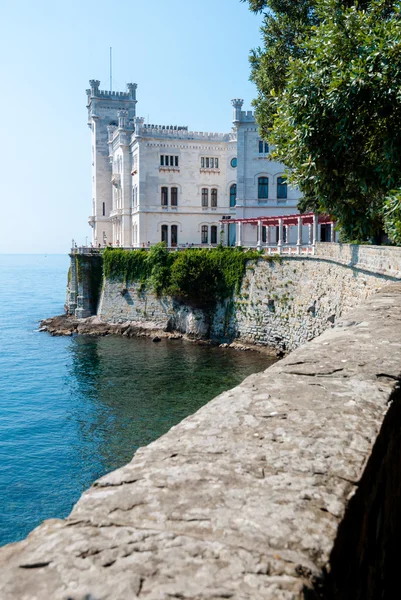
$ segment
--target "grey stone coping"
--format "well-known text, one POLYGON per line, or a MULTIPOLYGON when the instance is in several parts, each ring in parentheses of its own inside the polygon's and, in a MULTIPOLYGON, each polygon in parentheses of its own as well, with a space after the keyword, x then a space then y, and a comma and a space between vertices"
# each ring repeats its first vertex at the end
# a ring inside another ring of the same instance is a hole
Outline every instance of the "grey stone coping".
MULTIPOLYGON (((358 579, 372 577, 365 559, 371 546, 364 510, 361 519, 352 517, 353 526, 341 529, 346 507, 359 506, 361 492, 375 506, 376 496, 364 479, 376 451, 378 434, 397 388, 401 369, 401 283, 389 285, 352 312, 335 327, 261 373, 250 376, 241 385, 222 394, 147 447, 139 449, 131 463, 101 478, 83 495, 66 520, 47 520, 23 541, 0 548, 0 587, 2 600, 55 599, 87 600, 143 598, 147 600, 176 599, 294 600, 304 598, 369 598, 352 592, 355 581, 340 581, 349 564, 358 579), (330 595, 329 591, 343 585, 347 591, 330 595), (348 544, 347 531, 353 531, 348 544)), ((382 533, 376 526, 376 545, 382 533)), ((381 441, 380 452, 388 452, 381 441)))

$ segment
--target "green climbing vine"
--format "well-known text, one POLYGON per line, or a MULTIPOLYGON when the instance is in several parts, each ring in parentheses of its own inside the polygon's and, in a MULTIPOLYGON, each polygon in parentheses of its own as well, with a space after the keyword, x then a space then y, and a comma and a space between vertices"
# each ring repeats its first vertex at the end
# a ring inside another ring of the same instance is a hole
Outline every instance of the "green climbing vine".
POLYGON ((121 281, 127 284, 140 281, 142 289, 146 286, 158 295, 167 295, 197 304, 214 304, 227 298, 231 298, 234 292, 238 293, 249 261, 263 260, 268 261, 280 260, 280 257, 270 256, 264 256, 259 252, 251 250, 245 251, 241 248, 231 248, 220 246, 211 249, 201 248, 190 248, 180 251, 170 253, 163 243, 154 245, 149 251, 143 250, 137 250, 133 251, 107 248, 103 254, 103 273, 106 278, 121 281))

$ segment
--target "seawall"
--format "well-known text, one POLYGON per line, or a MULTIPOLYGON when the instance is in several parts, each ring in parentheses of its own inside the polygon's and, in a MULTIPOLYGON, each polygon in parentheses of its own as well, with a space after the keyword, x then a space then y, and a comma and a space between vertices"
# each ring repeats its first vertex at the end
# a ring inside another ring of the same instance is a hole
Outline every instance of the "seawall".
POLYGON ((343 599, 356 600, 391 599, 398 588, 398 562, 401 528, 401 411, 399 382, 401 374, 401 283, 388 285, 336 322, 335 326, 260 374, 250 376, 240 386, 225 392, 158 440, 139 450, 129 464, 102 478, 85 492, 67 519, 46 521, 23 541, 0 549, 0 585, 2 600, 48 598, 64 600, 145 598, 151 600, 165 598, 258 600, 343 599))
POLYGON ((315 257, 283 256, 281 261, 267 262, 263 260, 249 264, 239 293, 230 300, 212 310, 206 310, 187 305, 168 297, 158 298, 150 292, 144 292, 140 284, 105 280, 98 309, 100 319, 109 323, 153 324, 153 328, 169 331, 177 331, 196 339, 214 339, 220 343, 236 341, 240 343, 274 348, 283 351, 293 350, 305 342, 312 339, 333 325, 343 313, 358 305, 388 282, 399 279, 401 271, 401 249, 388 247, 375 251, 370 247, 330 244, 319 244, 315 257))

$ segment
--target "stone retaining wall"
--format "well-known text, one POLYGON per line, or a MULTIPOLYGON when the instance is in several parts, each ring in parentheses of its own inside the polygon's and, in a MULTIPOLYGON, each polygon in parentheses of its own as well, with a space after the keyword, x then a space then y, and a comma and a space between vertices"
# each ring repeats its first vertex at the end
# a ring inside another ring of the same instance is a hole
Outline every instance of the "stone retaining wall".
POLYGON ((244 600, 370 600, 394 598, 398 587, 398 561, 401 532, 401 401, 399 383, 401 375, 401 283, 385 287, 325 333, 260 374, 253 375, 231 391, 225 392, 147 447, 138 450, 131 463, 103 477, 83 495, 66 520, 48 520, 23 541, 0 549, 0 587, 2 600, 30 600, 48 598, 55 600, 124 600, 129 599, 244 600))
POLYGON ((216 311, 205 311, 181 304, 169 298, 156 298, 153 294, 141 292, 139 284, 127 285, 106 280, 98 313, 102 319, 111 322, 154 322, 164 329, 180 331, 194 337, 216 339, 220 342, 229 342, 236 340, 240 342, 273 347, 282 350, 292 350, 308 340, 312 339, 334 324, 342 313, 358 305, 392 278, 388 275, 376 274, 340 263, 313 257, 283 257, 282 262, 268 262, 261 260, 256 264, 248 267, 239 294, 223 305, 218 305, 216 311))

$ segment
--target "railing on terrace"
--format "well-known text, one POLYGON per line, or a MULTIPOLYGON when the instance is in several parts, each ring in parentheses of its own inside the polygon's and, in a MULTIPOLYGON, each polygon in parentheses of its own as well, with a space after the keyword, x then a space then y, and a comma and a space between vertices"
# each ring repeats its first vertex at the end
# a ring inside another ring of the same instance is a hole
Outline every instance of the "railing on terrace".
MULTIPOLYGON (((265 245, 260 246, 256 244, 243 244, 241 247, 245 250, 251 249, 254 250, 260 250, 269 255, 277 254, 286 255, 314 255, 314 246, 310 244, 306 244, 301 246, 294 244, 285 244, 281 247, 276 244, 265 245)), ((151 247, 157 245, 155 243, 142 246, 103 246, 97 247, 79 246, 75 246, 71 248, 70 254, 75 255, 96 255, 108 248, 120 249, 133 251, 138 250, 150 250, 151 247)), ((209 249, 216 248, 218 244, 186 244, 184 245, 170 246, 166 249, 171 252, 182 251, 191 248, 198 248, 209 249)))

